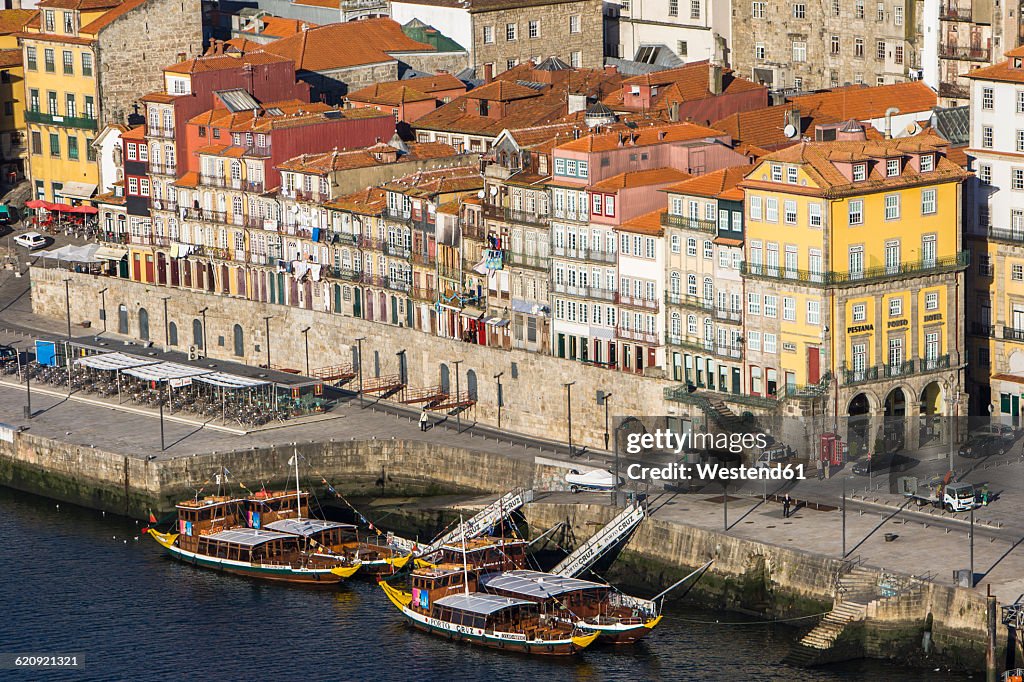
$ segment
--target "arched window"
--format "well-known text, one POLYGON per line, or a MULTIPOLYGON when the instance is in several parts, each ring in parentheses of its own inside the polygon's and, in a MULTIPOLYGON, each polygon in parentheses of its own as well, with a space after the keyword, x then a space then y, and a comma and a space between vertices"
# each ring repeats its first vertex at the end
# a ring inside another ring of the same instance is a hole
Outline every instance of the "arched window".
POLYGON ((705 277, 703 284, 703 297, 706 305, 711 305, 714 300, 714 287, 712 277, 705 277))
POLYGON ((697 280, 696 275, 692 273, 687 275, 687 295, 692 296, 697 296, 697 280))
POLYGON ((713 324, 710 318, 704 318, 704 337, 705 341, 709 343, 713 342, 714 337, 713 328, 713 324))
POLYGON ((478 395, 477 392, 477 377, 474 370, 467 370, 467 395, 470 400, 477 400, 478 395))
POLYGON ((233 346, 234 356, 243 357, 245 353, 244 348, 244 333, 242 327, 238 324, 233 325, 233 346))
POLYGON ((241 179, 241 166, 239 162, 233 161, 230 165, 230 175, 231 179, 236 181, 241 179))
POLYGON ((178 329, 176 323, 170 321, 168 328, 169 345, 174 346, 178 346, 178 329))
POLYGON ((198 319, 194 319, 192 324, 193 338, 192 344, 198 349, 203 349, 203 323, 198 319))
POLYGON ((679 272, 672 272, 670 276, 670 291, 672 295, 677 296, 680 294, 681 286, 681 277, 679 272))
POLYGON ((440 386, 441 392, 446 394, 450 392, 450 386, 451 382, 449 369, 446 364, 440 364, 440 386))
POLYGON ((677 337, 681 335, 681 315, 677 312, 673 312, 671 318, 671 323, 670 332, 673 336, 677 337))
POLYGON ((140 308, 138 314, 139 339, 143 341, 149 341, 149 322, 148 311, 144 308, 140 308))
POLYGON ((695 315, 691 314, 687 318, 687 324, 688 334, 695 335, 697 334, 697 319, 695 315))
POLYGON ((687 239, 687 256, 697 256, 697 243, 696 239, 691 237, 687 239))

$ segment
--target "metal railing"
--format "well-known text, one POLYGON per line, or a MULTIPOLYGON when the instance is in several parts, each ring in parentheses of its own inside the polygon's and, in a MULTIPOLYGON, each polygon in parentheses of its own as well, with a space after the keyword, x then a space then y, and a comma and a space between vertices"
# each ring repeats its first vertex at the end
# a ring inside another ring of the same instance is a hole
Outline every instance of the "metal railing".
POLYGON ((459 268, 438 264, 437 269, 438 276, 444 278, 461 282, 463 274, 459 268))
POLYGON ((410 255, 410 249, 404 245, 396 244, 389 242, 384 242, 383 249, 386 254, 396 257, 408 259, 410 255))
POLYGON ((627 295, 620 293, 616 293, 614 300, 621 305, 653 311, 658 311, 660 306, 658 299, 649 299, 627 295))
POLYGON ((486 204, 482 204, 482 211, 485 218, 507 221, 536 226, 546 226, 548 222, 548 216, 544 214, 494 205, 486 204))
POLYGON ((987 47, 973 46, 964 46, 945 43, 940 43, 939 50, 939 56, 942 58, 949 58, 961 60, 980 61, 991 61, 991 49, 987 47))
POLYGON ((419 287, 412 287, 411 292, 411 296, 417 300, 430 301, 435 301, 437 292, 435 288, 419 287))
POLYGON ((191 207, 185 209, 183 218, 188 220, 223 223, 227 223, 227 216, 226 212, 212 210, 208 209, 191 207))
POLYGON ((995 325, 979 323, 980 322, 971 322, 970 331, 971 334, 976 336, 991 337, 995 337, 995 325))
POLYGON ((615 263, 617 259, 617 252, 611 252, 589 248, 574 248, 563 245, 554 245, 552 248, 553 255, 557 257, 561 257, 578 259, 604 263, 615 263))
POLYGON ((897 266, 877 266, 858 271, 838 271, 818 272, 759 264, 755 265, 744 261, 741 265, 741 274, 762 279, 793 281, 815 286, 830 285, 859 284, 909 276, 918 276, 966 268, 970 263, 970 251, 961 251, 957 255, 924 261, 901 263, 897 266))
POLYGON ((563 282, 553 282, 552 289, 557 293, 609 301, 615 301, 615 292, 598 287, 582 286, 576 286, 567 284, 563 282))
POLYGON ((910 359, 897 364, 888 364, 860 369, 851 369, 842 367, 843 384, 848 385, 877 380, 881 378, 893 378, 944 370, 949 368, 951 364, 951 358, 949 353, 932 358, 910 359))
POLYGON ((147 134, 151 137, 160 137, 173 139, 175 135, 175 131, 174 127, 158 126, 147 126, 147 134))
POLYGON ((514 266, 526 267, 545 270, 549 269, 549 257, 535 254, 531 254, 511 251, 506 251, 505 256, 507 263, 514 266))
POLYGON ((25 120, 28 122, 72 128, 91 130, 96 130, 98 126, 98 121, 94 118, 53 115, 37 111, 28 110, 24 112, 25 120))
POLYGON ((1016 229, 1008 229, 989 226, 986 231, 986 236, 997 241, 1003 241, 1015 243, 1024 243, 1024 230, 1016 229))
POLYGON ((153 162, 151 161, 149 165, 149 169, 152 174, 159 174, 172 176, 176 176, 177 172, 177 168, 176 165, 163 163, 153 162))
POLYGON ((1024 341, 1024 329, 1018 329, 1011 327, 1004 326, 1002 330, 1002 338, 1005 340, 1024 341))
POLYGON ((616 334, 618 338, 636 341, 652 345, 658 345, 658 335, 654 333, 620 327, 616 327, 616 334))
POLYGON ((721 357, 736 359, 742 357, 742 346, 739 344, 722 344, 715 340, 693 340, 679 336, 672 335, 672 345, 693 350, 711 353, 721 357))
POLYGON ((709 220, 704 220, 682 215, 677 215, 666 213, 662 215, 661 222, 662 226, 693 230, 711 234, 717 234, 717 222, 709 220))

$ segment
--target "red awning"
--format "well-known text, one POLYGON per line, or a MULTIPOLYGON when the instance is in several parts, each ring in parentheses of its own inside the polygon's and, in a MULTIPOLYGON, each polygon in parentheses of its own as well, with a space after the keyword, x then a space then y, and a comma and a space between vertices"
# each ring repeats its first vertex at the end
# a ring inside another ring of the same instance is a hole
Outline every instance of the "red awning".
POLYGON ((74 207, 70 205, 66 204, 51 203, 46 205, 47 210, 59 212, 72 212, 74 207))
POLYGON ((68 213, 87 214, 94 214, 98 213, 98 209, 94 207, 90 206, 80 205, 72 208, 68 213))
POLYGON ((26 202, 25 205, 27 208, 34 209, 46 208, 48 206, 48 202, 40 199, 34 199, 26 202))

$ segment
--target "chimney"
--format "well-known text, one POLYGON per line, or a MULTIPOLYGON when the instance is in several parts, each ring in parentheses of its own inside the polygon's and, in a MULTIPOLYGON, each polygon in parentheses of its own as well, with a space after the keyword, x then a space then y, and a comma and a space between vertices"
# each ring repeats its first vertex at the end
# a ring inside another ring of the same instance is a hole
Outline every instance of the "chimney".
POLYGON ((609 76, 618 74, 618 69, 616 65, 604 65, 604 73, 609 76))
POLYGON ((623 134, 624 133, 620 132, 618 134, 618 146, 621 147, 624 145, 624 141, 623 134))
POLYGON ((483 66, 483 73, 484 83, 487 84, 491 83, 493 80, 493 64, 488 63, 483 66))
POLYGON ((718 95, 722 93, 723 87, 723 70, 722 65, 715 63, 709 65, 709 78, 708 89, 712 95, 718 95))

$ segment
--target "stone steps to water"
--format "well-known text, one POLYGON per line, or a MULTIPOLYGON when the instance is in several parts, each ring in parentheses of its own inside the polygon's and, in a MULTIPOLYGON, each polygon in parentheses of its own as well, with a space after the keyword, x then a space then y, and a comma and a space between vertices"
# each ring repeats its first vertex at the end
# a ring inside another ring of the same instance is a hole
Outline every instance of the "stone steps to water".
POLYGON ((801 666, 812 666, 821 659, 823 654, 831 649, 835 643, 850 624, 864 619, 866 615, 866 603, 848 600, 836 603, 831 611, 813 628, 805 635, 789 653, 785 659, 786 664, 801 666))

